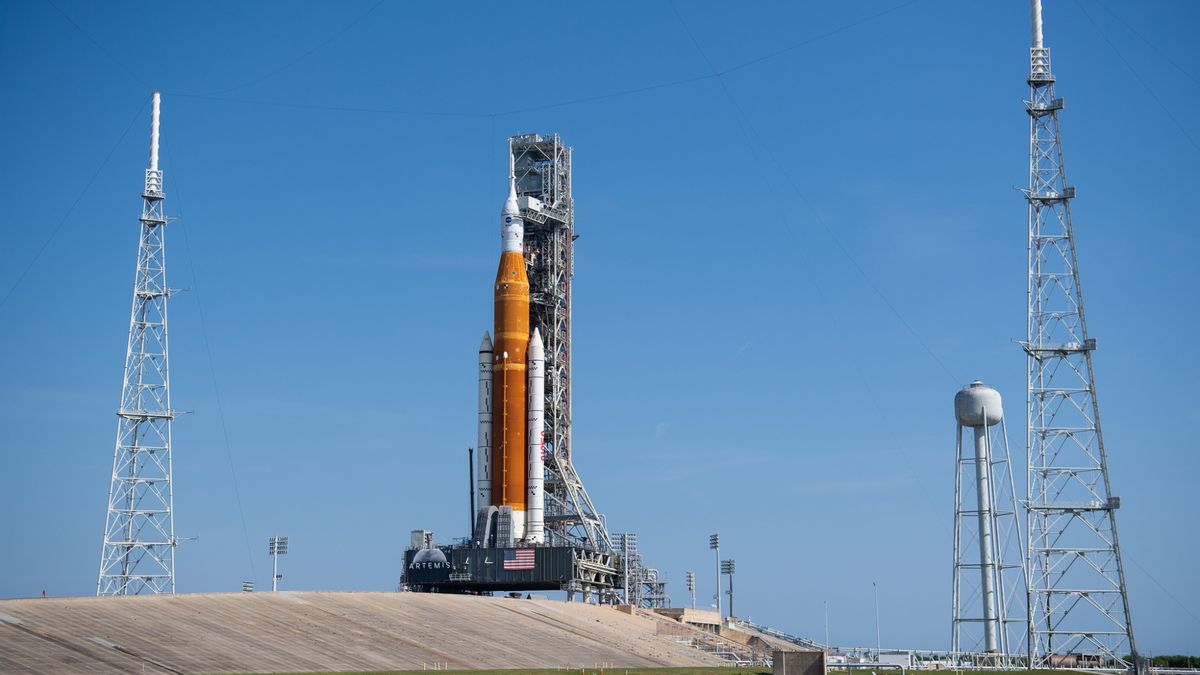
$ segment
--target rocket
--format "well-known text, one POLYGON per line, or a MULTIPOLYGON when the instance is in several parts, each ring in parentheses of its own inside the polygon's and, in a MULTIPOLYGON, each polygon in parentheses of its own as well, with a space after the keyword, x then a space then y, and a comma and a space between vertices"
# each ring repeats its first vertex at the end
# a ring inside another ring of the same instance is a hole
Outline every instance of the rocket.
POLYGON ((515 541, 524 537, 526 502, 526 398, 527 372, 526 355, 529 338, 529 287, 523 253, 523 223, 517 202, 514 179, 510 170, 509 193, 501 213, 501 254, 494 287, 494 344, 492 374, 492 504, 498 507, 511 507, 511 534, 515 541))
POLYGON ((476 488, 480 514, 475 539, 486 545, 494 535, 497 546, 544 542, 543 503, 544 346, 537 330, 530 336, 530 294, 523 250, 524 225, 517 200, 512 159, 510 151, 509 192, 501 212, 501 254, 494 286, 494 339, 485 332, 478 354, 478 476, 476 488))

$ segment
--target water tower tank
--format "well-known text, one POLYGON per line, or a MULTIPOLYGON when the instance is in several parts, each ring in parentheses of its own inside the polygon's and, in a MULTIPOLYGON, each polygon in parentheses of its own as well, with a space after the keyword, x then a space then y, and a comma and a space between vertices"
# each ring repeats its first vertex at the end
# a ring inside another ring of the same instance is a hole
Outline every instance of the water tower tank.
POLYGON ((963 426, 970 427, 992 426, 997 424, 1003 419, 1003 414, 1001 397, 998 391, 977 380, 958 392, 955 397, 955 412, 958 423, 963 426))

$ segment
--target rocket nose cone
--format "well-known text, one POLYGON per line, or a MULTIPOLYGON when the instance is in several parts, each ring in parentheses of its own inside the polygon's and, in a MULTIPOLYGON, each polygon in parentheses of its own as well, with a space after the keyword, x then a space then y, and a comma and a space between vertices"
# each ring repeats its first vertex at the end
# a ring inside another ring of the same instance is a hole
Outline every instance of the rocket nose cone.
POLYGON ((511 168, 510 166, 509 189, 505 202, 502 209, 502 215, 511 216, 519 215, 519 208, 515 186, 515 179, 511 174, 511 168))
POLYGON ((493 344, 491 340, 489 332, 485 330, 481 341, 480 348, 479 352, 491 352, 493 349, 493 344))
POLYGON ((535 327, 530 339, 528 347, 528 354, 530 359, 542 359, 544 352, 544 344, 540 335, 540 331, 535 327))

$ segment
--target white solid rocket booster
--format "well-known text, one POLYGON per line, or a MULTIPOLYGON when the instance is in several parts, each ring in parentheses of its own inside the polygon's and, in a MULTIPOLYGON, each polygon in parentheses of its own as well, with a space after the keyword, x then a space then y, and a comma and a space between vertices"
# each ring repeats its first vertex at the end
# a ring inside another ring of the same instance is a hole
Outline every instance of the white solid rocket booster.
POLYGON ((544 531, 544 393, 545 365, 544 348, 539 330, 535 328, 529 342, 527 353, 527 399, 528 424, 527 431, 527 464, 526 539, 529 543, 540 544, 545 542, 544 531))
POLYGON ((477 507, 485 508, 491 504, 492 482, 492 408, 493 346, 489 333, 485 331, 480 345, 478 357, 478 409, 477 452, 476 501, 477 507))

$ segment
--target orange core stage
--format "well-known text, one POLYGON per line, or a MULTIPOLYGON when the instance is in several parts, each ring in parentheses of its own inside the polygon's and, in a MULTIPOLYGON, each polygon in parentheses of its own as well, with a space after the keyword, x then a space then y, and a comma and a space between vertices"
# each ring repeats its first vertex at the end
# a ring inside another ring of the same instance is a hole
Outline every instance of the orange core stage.
POLYGON ((492 504, 496 506, 511 506, 514 511, 524 512, 526 508, 526 395, 527 379, 526 350, 530 338, 529 319, 529 285, 522 253, 518 251, 507 251, 502 253, 495 284, 492 408, 492 504))

